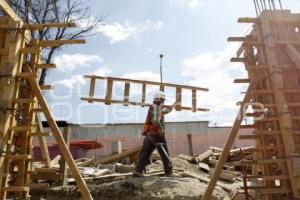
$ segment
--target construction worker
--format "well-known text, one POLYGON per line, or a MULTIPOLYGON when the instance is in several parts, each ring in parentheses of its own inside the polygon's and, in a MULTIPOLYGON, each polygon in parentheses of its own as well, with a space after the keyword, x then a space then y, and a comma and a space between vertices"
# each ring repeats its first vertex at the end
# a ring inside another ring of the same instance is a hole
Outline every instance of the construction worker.
POLYGON ((154 150, 157 149, 160 155, 161 159, 163 163, 165 174, 169 176, 173 175, 173 169, 169 154, 165 136, 164 115, 170 113, 175 106, 175 102, 172 106, 171 109, 163 108, 165 99, 165 95, 162 91, 155 93, 153 103, 149 108, 147 117, 144 126, 143 135, 145 136, 137 165, 133 174, 134 176, 141 177, 143 176, 143 172, 145 168, 148 163, 149 158, 154 150))

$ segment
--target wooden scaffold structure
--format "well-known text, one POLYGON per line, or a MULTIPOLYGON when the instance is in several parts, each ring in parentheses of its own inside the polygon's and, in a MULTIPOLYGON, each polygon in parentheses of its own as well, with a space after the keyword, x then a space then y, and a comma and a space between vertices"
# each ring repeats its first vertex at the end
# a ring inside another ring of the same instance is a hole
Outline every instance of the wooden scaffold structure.
POLYGON ((235 139, 251 140, 255 142, 256 146, 254 150, 255 155, 253 160, 245 162, 241 161, 241 165, 248 165, 252 166, 252 174, 247 177, 247 183, 251 182, 256 184, 244 187, 255 192, 256 195, 260 195, 268 200, 279 199, 291 199, 300 198, 300 84, 300 14, 293 14, 288 10, 266 9, 261 12, 257 18, 240 18, 237 22, 244 23, 249 23, 253 24, 252 31, 245 37, 230 37, 227 41, 236 42, 242 42, 241 46, 237 52, 237 57, 231 59, 232 62, 240 62, 244 63, 249 77, 245 79, 236 79, 234 83, 249 83, 248 89, 242 102, 240 102, 240 110, 229 135, 222 154, 215 169, 203 199, 208 200, 210 197, 235 139), (239 129, 248 129, 253 130, 252 134, 244 135, 239 134, 239 129), (253 121, 253 124, 244 125, 242 122, 246 118, 252 118, 246 121, 253 121))
POLYGON ((54 64, 46 64, 41 61, 41 54, 43 49, 49 47, 58 46, 66 44, 81 44, 86 42, 83 40, 43 40, 31 39, 31 33, 40 30, 47 28, 67 27, 75 27, 74 23, 34 24, 26 24, 18 17, 5 0, 0 0, 0 8, 3 14, 0 18, 0 113, 0 137, 2 149, 2 155, 0 159, 0 199, 30 199, 30 188, 34 186, 31 180, 31 175, 35 173, 32 163, 33 159, 32 152, 32 143, 33 137, 38 137, 43 155, 43 161, 46 167, 50 168, 50 161, 45 136, 50 134, 45 132, 44 133, 39 114, 43 114, 49 125, 51 132, 59 146, 62 154, 72 174, 75 179, 83 198, 88 200, 93 198, 90 193, 76 166, 63 138, 62 134, 55 121, 50 111, 46 101, 43 95, 43 90, 47 90, 52 88, 50 85, 38 85, 38 79, 42 69, 56 68, 54 64))

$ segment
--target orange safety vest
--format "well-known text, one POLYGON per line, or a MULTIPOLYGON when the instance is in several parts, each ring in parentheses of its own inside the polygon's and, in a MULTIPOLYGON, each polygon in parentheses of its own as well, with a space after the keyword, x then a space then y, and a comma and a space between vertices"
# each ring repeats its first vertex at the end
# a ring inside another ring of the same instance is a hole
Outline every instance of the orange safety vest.
POLYGON ((144 124, 142 135, 146 136, 149 132, 152 135, 159 135, 160 128, 157 125, 153 124, 154 119, 155 120, 159 120, 162 124, 164 120, 163 110, 163 106, 162 104, 158 105, 154 103, 149 107, 147 118, 146 116, 146 120, 144 124))

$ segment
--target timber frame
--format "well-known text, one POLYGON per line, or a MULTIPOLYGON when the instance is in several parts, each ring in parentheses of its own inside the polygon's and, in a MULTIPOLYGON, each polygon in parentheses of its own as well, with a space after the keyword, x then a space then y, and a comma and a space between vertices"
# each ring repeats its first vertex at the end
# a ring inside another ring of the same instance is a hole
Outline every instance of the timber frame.
POLYGON ((86 40, 60 40, 44 41, 31 39, 30 36, 32 31, 40 30, 45 28, 66 27, 75 27, 74 23, 48 24, 26 24, 18 17, 5 0, 0 0, 0 8, 4 15, 0 17, 0 121, 0 139, 3 152, 0 158, 0 199, 30 199, 31 175, 35 172, 32 163, 33 159, 32 154, 32 143, 33 137, 38 137, 41 147, 43 157, 43 161, 46 167, 50 168, 50 161, 45 136, 47 135, 43 130, 39 114, 43 114, 47 121, 54 137, 68 166, 75 180, 82 195, 83 199, 90 200, 93 199, 84 180, 83 180, 59 129, 50 111, 46 101, 43 95, 43 90, 53 89, 49 85, 38 86, 38 80, 41 69, 48 68, 54 68, 55 64, 46 64, 41 61, 41 53, 43 48, 68 44, 83 44, 86 40))
POLYGON ((244 79, 236 79, 234 83, 250 83, 243 101, 240 104, 241 108, 231 130, 221 156, 217 164, 203 199, 209 200, 211 195, 234 141, 237 137, 244 140, 253 140, 257 146, 254 151, 255 156, 253 161, 245 163, 241 161, 241 165, 252 165, 252 175, 248 177, 248 181, 254 181, 259 184, 256 186, 248 186, 248 190, 254 190, 256 195, 260 195, 269 200, 278 199, 291 199, 300 198, 300 172, 299 168, 300 164, 300 82, 300 14, 293 14, 288 10, 263 10, 258 18, 240 18, 237 22, 244 23, 249 23, 253 24, 253 28, 250 34, 245 37, 230 37, 227 41, 236 42, 242 42, 241 46, 237 52, 237 56, 231 59, 232 62, 243 62, 248 73, 248 78, 244 79), (244 128, 253 129, 252 134, 246 135, 239 135, 239 130, 244 128), (253 125, 242 125, 243 118, 252 118, 253 125), (253 112, 247 113, 243 113, 245 106, 251 107, 253 112), (263 109, 257 105, 263 105, 263 109))

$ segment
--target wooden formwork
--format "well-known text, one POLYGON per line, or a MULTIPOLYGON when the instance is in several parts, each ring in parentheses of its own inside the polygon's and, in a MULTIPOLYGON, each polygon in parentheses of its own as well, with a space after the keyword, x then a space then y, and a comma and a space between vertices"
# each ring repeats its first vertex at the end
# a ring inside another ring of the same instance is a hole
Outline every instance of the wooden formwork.
POLYGON ((0 18, 0 118, 0 135, 1 145, 3 153, 0 159, 0 199, 30 199, 31 175, 35 172, 32 163, 32 140, 34 136, 38 137, 41 146, 43 157, 43 161, 47 167, 51 167, 49 163, 49 156, 45 138, 39 115, 43 114, 48 122, 51 130, 72 173, 76 181, 84 199, 92 199, 91 195, 77 168, 73 159, 65 143, 62 135, 50 111, 42 91, 52 87, 38 85, 38 80, 41 69, 48 68, 53 68, 55 64, 44 64, 41 60, 41 53, 43 48, 68 44, 75 44, 84 43, 84 40, 53 40, 49 41, 35 40, 30 38, 32 31, 40 30, 45 28, 68 27, 74 27, 74 24, 68 24, 70 23, 33 25, 24 24, 4 0, 0 0, 0 9, 4 14, 0 18))
POLYGON ((300 14, 293 14, 288 10, 264 10, 258 18, 240 18, 238 21, 242 23, 253 23, 253 28, 250 34, 245 37, 230 37, 227 41, 239 42, 243 42, 237 53, 237 57, 231 59, 232 62, 241 62, 245 64, 245 68, 248 73, 248 78, 235 80, 235 83, 249 83, 249 87, 247 91, 244 99, 241 103, 241 109, 228 138, 224 149, 203 199, 209 199, 224 163, 227 159, 228 153, 237 135, 239 139, 254 140, 256 144, 255 157, 253 161, 240 164, 245 165, 251 165, 253 170, 252 175, 248 177, 248 181, 256 182, 256 186, 248 186, 248 190, 252 190, 268 199, 291 199, 300 197, 300 88, 300 14), (250 135, 239 135, 238 131, 243 128, 251 128, 255 131, 250 135), (252 118, 253 124, 245 126, 240 123, 246 118, 252 118), (246 106, 252 108, 252 112, 246 112, 246 106))

